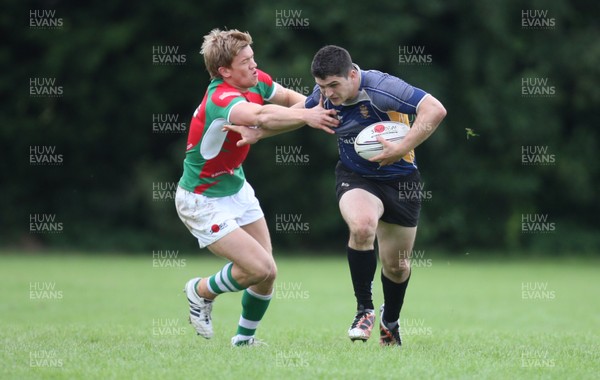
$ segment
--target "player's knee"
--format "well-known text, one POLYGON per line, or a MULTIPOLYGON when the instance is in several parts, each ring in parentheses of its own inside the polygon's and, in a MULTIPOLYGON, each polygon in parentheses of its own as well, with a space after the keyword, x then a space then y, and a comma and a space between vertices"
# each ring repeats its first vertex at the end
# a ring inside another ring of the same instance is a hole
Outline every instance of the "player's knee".
POLYGON ((375 220, 365 219, 352 224, 350 227, 350 231, 351 237, 354 241, 360 244, 371 243, 375 240, 377 225, 377 221, 375 220))
POLYGON ((277 272, 277 267, 273 259, 271 262, 268 268, 268 273, 267 273, 265 278, 263 281, 270 283, 274 283, 276 278, 277 272))
POLYGON ((274 282, 276 277, 277 272, 277 268, 275 263, 273 259, 269 258, 261 261, 254 269, 252 275, 252 282, 256 284, 264 282, 274 282))
POLYGON ((409 275, 410 271, 410 259, 400 259, 393 262, 383 263, 385 272, 391 277, 397 280, 404 279, 409 275))

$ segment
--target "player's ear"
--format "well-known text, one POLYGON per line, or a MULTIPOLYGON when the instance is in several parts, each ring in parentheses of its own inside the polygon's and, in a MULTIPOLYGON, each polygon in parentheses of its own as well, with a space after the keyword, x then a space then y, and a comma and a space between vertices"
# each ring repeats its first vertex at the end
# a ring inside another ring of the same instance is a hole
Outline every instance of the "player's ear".
POLYGON ((231 69, 226 67, 220 66, 218 69, 218 71, 222 78, 227 78, 231 76, 231 69))
POLYGON ((358 74, 357 70, 353 68, 353 69, 350 70, 349 75, 348 75, 350 79, 354 79, 356 78, 358 74))

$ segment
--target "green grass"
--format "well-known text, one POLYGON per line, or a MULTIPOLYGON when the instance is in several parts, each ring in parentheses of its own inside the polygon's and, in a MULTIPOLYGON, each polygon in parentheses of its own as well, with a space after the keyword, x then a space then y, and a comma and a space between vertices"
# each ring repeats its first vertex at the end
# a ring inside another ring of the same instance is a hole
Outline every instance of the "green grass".
MULTIPOLYGON (((0 341, 0 378, 11 379, 368 379, 452 379, 457 378, 488 379, 584 379, 600 377, 600 281, 598 260, 476 261, 469 259, 433 258, 428 266, 414 268, 402 317, 405 326, 404 345, 401 349, 379 347, 377 339, 353 344, 346 338, 346 330, 352 318, 354 303, 345 258, 278 258, 278 290, 257 333, 269 346, 250 348, 232 348, 228 342, 235 331, 240 310, 240 294, 226 294, 217 300, 213 313, 215 336, 211 341, 196 336, 187 322, 187 305, 181 288, 189 277, 214 273, 224 264, 204 252, 179 258, 182 267, 153 267, 152 257, 52 255, 0 255, 0 341), (30 288, 37 285, 54 288, 54 293, 45 293, 49 299, 37 298, 30 288), (547 289, 530 294, 544 299, 523 299, 523 284, 547 289)), ((375 303, 382 303, 381 286, 377 279, 374 285, 375 303)))

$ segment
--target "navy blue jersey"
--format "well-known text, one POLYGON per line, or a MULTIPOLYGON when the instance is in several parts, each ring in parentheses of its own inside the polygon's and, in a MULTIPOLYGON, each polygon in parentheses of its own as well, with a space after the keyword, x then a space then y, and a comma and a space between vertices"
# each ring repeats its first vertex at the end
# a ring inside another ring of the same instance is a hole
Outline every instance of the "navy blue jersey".
MULTIPOLYGON (((391 165, 380 167, 378 163, 365 160, 357 154, 354 148, 354 141, 359 132, 371 124, 381 121, 399 121, 409 125, 408 115, 414 115, 419 103, 428 94, 422 90, 410 85, 398 78, 375 70, 362 70, 355 65, 360 77, 360 85, 357 98, 349 102, 335 107, 329 100, 325 99, 323 105, 325 109, 336 109, 341 123, 334 130, 338 138, 338 144, 340 159, 344 166, 363 177, 382 181, 394 179, 411 173, 417 169, 414 151, 410 152, 399 161, 391 165)), ((317 84, 306 100, 305 107, 311 108, 319 104, 321 93, 317 84)))

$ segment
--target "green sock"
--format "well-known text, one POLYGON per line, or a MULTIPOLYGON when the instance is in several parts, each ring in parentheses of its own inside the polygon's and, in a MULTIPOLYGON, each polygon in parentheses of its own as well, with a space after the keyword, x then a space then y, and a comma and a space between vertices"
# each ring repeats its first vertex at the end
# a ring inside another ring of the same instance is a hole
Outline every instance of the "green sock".
POLYGON ((272 295, 261 295, 256 293, 249 289, 246 289, 243 294, 242 299, 242 313, 240 317, 237 333, 242 339, 250 338, 254 335, 259 323, 264 315, 269 305, 272 295))
POLYGON ((230 262, 224 266, 221 270, 209 278, 207 284, 207 289, 212 293, 217 295, 228 292, 235 292, 243 290, 243 286, 239 285, 232 275, 232 269, 233 263, 230 262))

